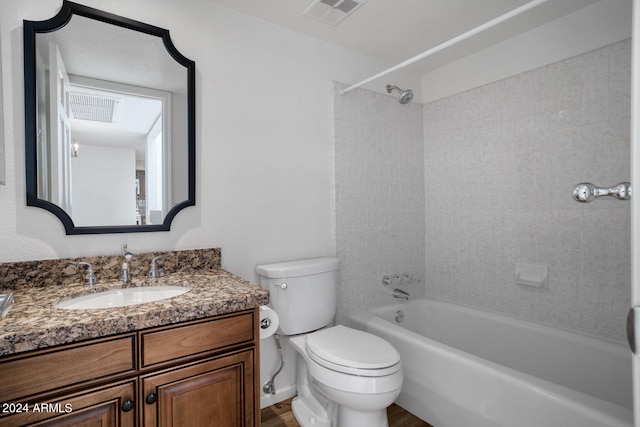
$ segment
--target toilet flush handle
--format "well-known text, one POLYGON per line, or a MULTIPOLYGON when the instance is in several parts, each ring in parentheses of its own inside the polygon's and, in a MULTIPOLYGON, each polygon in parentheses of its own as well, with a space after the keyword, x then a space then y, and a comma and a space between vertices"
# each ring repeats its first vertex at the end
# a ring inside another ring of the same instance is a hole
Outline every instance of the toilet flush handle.
POLYGON ((280 285, 279 286, 282 290, 286 290, 288 287, 287 283, 285 282, 284 282, 280 285))

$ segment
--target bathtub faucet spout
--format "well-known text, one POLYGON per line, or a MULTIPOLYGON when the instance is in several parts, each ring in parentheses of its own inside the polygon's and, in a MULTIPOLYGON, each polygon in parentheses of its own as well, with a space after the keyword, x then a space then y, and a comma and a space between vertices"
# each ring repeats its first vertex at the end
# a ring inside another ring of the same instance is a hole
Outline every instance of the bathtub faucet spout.
POLYGON ((391 293, 391 295, 395 298, 397 298, 409 300, 410 294, 398 288, 395 288, 391 293))

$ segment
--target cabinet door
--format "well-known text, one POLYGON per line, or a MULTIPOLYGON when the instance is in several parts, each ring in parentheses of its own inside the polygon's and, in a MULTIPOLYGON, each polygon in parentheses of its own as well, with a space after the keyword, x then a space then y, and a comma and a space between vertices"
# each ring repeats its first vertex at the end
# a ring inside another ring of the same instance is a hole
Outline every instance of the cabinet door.
POLYGON ((97 388, 53 399, 43 399, 19 408, 22 412, 0 418, 0 423, 3 427, 24 426, 69 427, 134 427, 136 415, 135 404, 135 379, 105 388, 97 388))
POLYGON ((143 417, 145 426, 180 427, 240 427, 256 425, 254 385, 254 350, 247 350, 238 353, 143 377, 141 378, 142 398, 144 402, 143 417))

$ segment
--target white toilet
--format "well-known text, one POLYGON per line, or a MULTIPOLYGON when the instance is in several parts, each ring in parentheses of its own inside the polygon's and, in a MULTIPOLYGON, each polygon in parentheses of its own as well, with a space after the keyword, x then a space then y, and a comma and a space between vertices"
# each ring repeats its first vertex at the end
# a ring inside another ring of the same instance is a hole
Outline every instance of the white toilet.
POLYGON ((259 266, 255 269, 260 277, 262 286, 270 291, 271 305, 280 318, 278 334, 290 336, 290 342, 299 354, 297 361, 297 394, 292 403, 293 413, 302 427, 388 427, 386 409, 399 395, 403 379, 399 353, 386 341, 372 334, 340 325, 327 327, 332 323, 336 308, 336 282, 339 258, 326 257, 259 266))

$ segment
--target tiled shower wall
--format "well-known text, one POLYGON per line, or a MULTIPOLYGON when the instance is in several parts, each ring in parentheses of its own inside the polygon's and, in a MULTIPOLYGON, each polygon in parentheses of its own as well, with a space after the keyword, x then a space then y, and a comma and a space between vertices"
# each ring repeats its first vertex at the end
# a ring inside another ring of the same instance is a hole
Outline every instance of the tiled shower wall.
POLYGON ((424 108, 424 154, 426 209, 426 288, 429 296, 472 305, 623 342, 626 311, 630 306, 630 202, 600 199, 588 204, 579 204, 571 198, 571 188, 583 180, 603 187, 630 180, 630 70, 631 42, 627 40, 535 70, 428 104, 424 108), (543 289, 515 284, 515 262, 543 264, 549 266, 549 284, 543 289))
POLYGON ((424 295, 425 250, 424 231, 424 188, 422 106, 414 103, 401 105, 396 98, 358 89, 341 96, 337 93, 344 85, 334 84, 334 104, 335 184, 336 188, 335 209, 336 253, 342 260, 338 293, 338 310, 336 318, 337 323, 348 323, 348 315, 358 310, 391 302, 390 287, 383 287, 382 280, 384 275, 408 273, 414 280, 406 280, 401 287, 413 295, 424 295))

